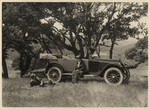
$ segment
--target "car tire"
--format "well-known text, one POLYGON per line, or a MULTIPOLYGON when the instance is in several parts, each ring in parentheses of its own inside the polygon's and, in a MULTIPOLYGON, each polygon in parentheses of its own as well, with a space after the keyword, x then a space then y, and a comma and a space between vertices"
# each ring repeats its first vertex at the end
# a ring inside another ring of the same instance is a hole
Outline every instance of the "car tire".
POLYGON ((48 80, 49 80, 54 83, 57 83, 61 80, 62 76, 62 71, 59 67, 53 66, 55 67, 52 67, 48 70, 46 75, 47 75, 48 80))
POLYGON ((123 75, 120 69, 116 68, 110 68, 108 69, 107 69, 104 75, 104 79, 107 84, 114 86, 120 85, 123 81, 123 75))
POLYGON ((124 77, 123 82, 123 83, 127 83, 129 81, 130 77, 130 73, 128 69, 125 69, 123 75, 123 79, 124 77))

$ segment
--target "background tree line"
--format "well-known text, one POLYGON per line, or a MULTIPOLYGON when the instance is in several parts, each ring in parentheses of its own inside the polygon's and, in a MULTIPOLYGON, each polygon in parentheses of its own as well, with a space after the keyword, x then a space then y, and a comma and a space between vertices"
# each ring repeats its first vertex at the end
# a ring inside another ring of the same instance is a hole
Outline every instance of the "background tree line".
MULTIPOLYGON (((139 52, 137 48, 142 49, 139 54, 142 58, 144 51, 143 49, 147 49, 147 45, 142 43, 148 43, 147 29, 145 29, 145 25, 140 24, 139 26, 135 27, 131 27, 131 22, 138 22, 141 17, 147 16, 148 7, 148 3, 141 3, 131 2, 133 3, 125 2, 94 2, 89 3, 79 2, 75 3, 71 2, 55 3, 24 3, 11 3, 3 2, 2 5, 2 59, 3 73, 3 77, 8 78, 8 74, 6 62, 7 54, 7 50, 12 49, 17 51, 20 55, 19 62, 19 68, 21 72, 21 77, 28 71, 30 64, 32 64, 31 60, 34 58, 36 59, 39 57, 39 53, 44 52, 51 53, 56 50, 63 54, 63 50, 66 49, 72 52, 75 56, 79 55, 82 57, 88 57, 96 51, 99 46, 109 46, 103 42, 106 40, 111 40, 110 51, 110 59, 112 59, 114 46, 117 40, 124 40, 130 37, 136 37, 140 35, 144 36, 144 38, 138 40, 140 41, 136 44, 135 51, 132 55, 129 55, 129 52, 134 50, 130 50, 126 52, 127 59, 135 59, 134 54, 139 52), (41 22, 44 21, 45 23, 41 22)), ((100 48, 97 55, 100 57, 100 48)), ((145 61, 148 58, 144 58, 145 61)), ((137 61, 141 60, 141 58, 137 61)))

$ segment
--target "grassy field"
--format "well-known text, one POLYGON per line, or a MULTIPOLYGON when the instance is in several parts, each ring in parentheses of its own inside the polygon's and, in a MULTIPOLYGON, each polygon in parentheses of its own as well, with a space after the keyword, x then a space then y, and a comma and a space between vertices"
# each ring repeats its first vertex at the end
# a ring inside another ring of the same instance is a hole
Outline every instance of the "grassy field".
MULTIPOLYGON (((69 77, 67 82, 62 81, 54 86, 52 86, 47 84, 45 87, 40 87, 38 86, 30 88, 29 83, 30 79, 28 78, 20 78, 19 75, 19 71, 14 71, 12 67, 11 66, 12 59, 17 58, 18 55, 16 53, 12 53, 9 58, 10 60, 7 61, 9 74, 10 79, 2 79, 2 105, 5 107, 147 107, 148 97, 148 64, 146 63, 142 64, 136 69, 130 70, 131 72, 131 76, 130 80, 128 84, 122 84, 116 87, 111 86, 106 84, 102 78, 86 78, 78 83, 76 84, 72 84, 70 80, 72 79, 70 78, 69 77)), ((134 46, 134 44, 129 44, 131 45, 121 46, 123 47, 117 46, 114 49, 113 59, 114 58, 118 59, 118 54, 124 54, 124 51, 134 46)), ((104 56, 104 58, 108 58, 109 56, 109 48, 106 48, 102 47, 101 50, 102 52, 106 52, 107 56, 104 56)), ((134 63, 133 62, 128 60, 125 60, 126 63, 130 65, 134 63)), ((69 55, 72 55, 68 52, 65 52, 69 55)))
POLYGON ((56 86, 47 85, 44 87, 40 87, 38 86, 30 88, 29 83, 30 79, 28 78, 19 78, 19 72, 14 70, 10 67, 11 61, 8 61, 8 66, 11 72, 9 72, 10 79, 3 79, 2 82, 2 105, 5 107, 145 107, 147 106, 148 98, 148 78, 147 65, 143 64, 138 67, 137 69, 131 70, 131 75, 130 82, 127 84, 123 84, 119 86, 115 87, 106 84, 102 78, 86 78, 78 83, 77 84, 73 84, 69 81, 65 82, 61 82, 55 85, 56 86))

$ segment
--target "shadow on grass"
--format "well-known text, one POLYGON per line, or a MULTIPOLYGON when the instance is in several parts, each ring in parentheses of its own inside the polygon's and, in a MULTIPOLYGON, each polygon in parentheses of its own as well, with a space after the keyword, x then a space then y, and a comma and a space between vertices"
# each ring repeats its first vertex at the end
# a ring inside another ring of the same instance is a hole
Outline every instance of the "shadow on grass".
MULTIPOLYGON (((103 78, 97 77, 84 77, 84 78, 77 80, 83 82, 83 83, 94 82, 103 82, 104 83, 105 82, 103 78)), ((65 82, 64 83, 68 82, 72 82, 72 77, 70 76, 63 76, 61 80, 61 82, 65 82)))

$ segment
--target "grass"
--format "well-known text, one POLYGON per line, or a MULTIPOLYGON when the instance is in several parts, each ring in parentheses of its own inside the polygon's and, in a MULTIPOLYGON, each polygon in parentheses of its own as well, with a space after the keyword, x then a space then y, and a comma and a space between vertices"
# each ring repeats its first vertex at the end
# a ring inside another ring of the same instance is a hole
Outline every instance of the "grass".
MULTIPOLYGON (((3 79, 2 82, 2 103, 3 107, 145 107, 147 106, 148 94, 148 84, 147 71, 147 67, 145 66, 144 68, 141 64, 138 69, 131 70, 131 75, 130 82, 127 84, 123 84, 116 87, 111 86, 106 84, 102 78, 86 78, 78 83, 77 84, 73 84, 69 81, 59 83, 54 86, 48 85, 48 84, 43 87, 36 86, 31 88, 29 85, 30 78, 19 78, 15 71, 11 70, 12 76, 13 74, 16 76, 13 76, 9 79, 3 79)), ((8 67, 10 64, 9 62, 8 67)))
MULTIPOLYGON (((130 70, 131 72, 131 76, 130 80, 128 84, 122 84, 116 87, 112 87, 112 86, 106 84, 102 78, 86 78, 78 83, 76 84, 72 84, 70 80, 61 82, 53 86, 47 84, 45 87, 40 87, 38 86, 30 88, 29 83, 30 79, 28 78, 19 78, 19 71, 14 71, 11 66, 11 61, 7 61, 10 79, 2 79, 2 103, 3 107, 147 107, 148 103, 148 67, 147 69, 148 63, 142 64, 136 69, 130 70)), ((134 45, 128 45, 130 46, 119 47, 114 49, 114 57, 118 58, 117 54, 119 53, 123 54, 125 50, 133 46, 134 45)), ((13 54, 9 56, 11 57, 11 59, 17 56, 13 54)), ((129 64, 132 64, 132 61, 128 61, 129 64)), ((102 48, 105 52, 106 48, 102 48)), ((108 52, 108 47, 107 50, 108 52)))
POLYGON ((41 87, 37 86, 32 88, 29 87, 29 80, 28 78, 25 78, 21 79, 15 79, 3 80, 3 106, 10 107, 33 107, 31 106, 38 107, 106 107, 140 107, 147 106, 147 84, 145 80, 141 82, 137 82, 133 81, 131 82, 127 85, 122 85, 115 87, 110 86, 103 82, 91 81, 87 82, 81 81, 77 84, 73 84, 70 82, 65 83, 61 82, 58 84, 54 86, 46 85, 45 87, 41 87))

